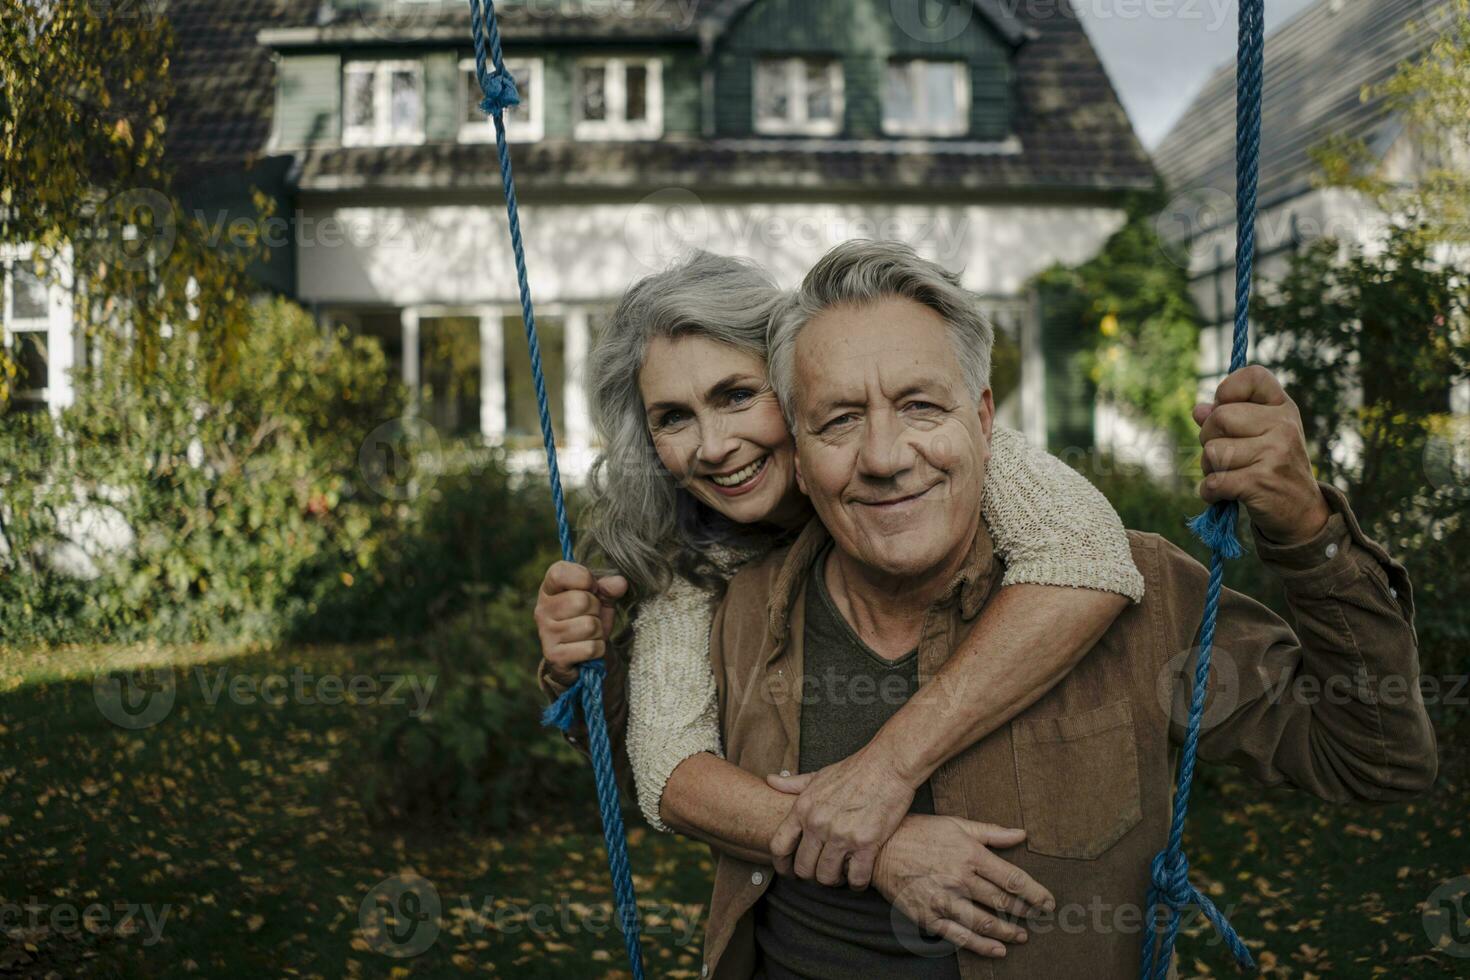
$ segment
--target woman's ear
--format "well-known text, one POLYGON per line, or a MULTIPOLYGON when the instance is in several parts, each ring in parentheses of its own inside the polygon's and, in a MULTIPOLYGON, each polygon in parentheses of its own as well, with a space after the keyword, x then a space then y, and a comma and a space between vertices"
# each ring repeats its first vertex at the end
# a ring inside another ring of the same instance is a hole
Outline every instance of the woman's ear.
POLYGON ((805 496, 810 496, 805 484, 801 466, 799 453, 793 448, 794 471, 797 487, 805 496))

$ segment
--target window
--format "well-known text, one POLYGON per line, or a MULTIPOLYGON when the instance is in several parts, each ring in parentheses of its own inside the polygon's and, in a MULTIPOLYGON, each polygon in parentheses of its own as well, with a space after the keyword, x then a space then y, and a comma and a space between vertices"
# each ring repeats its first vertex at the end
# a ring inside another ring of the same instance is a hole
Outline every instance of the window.
MULTIPOLYGON (((502 317, 506 436, 511 448, 531 448, 542 445, 538 406, 533 380, 528 367, 529 351, 521 315, 515 314, 502 317)), ((565 366, 566 330, 562 318, 538 316, 536 322, 539 345, 555 436, 558 441, 564 440, 566 371, 565 366)))
POLYGON ((343 97, 343 145, 386 145, 419 143, 424 141, 424 93, 422 64, 415 61, 357 61, 344 64, 343 97))
POLYGON ((36 271, 30 258, 23 256, 7 261, 0 269, 0 284, 3 288, 3 303, 0 307, 0 316, 3 320, 5 345, 18 370, 12 393, 12 405, 15 410, 34 410, 44 407, 49 396, 49 374, 51 355, 49 348, 50 305, 48 284, 36 271))
POLYGON ((892 135, 933 136, 959 136, 969 132, 970 89, 968 68, 963 62, 947 62, 914 60, 889 62, 887 73, 884 108, 884 131, 892 135))
POLYGON ((841 130, 844 110, 843 75, 840 63, 830 59, 789 58, 785 59, 763 59, 755 67, 755 127, 757 132, 771 134, 834 135, 841 130))
MULTIPOLYGON (((504 114, 508 138, 522 142, 542 139, 544 135, 543 103, 541 96, 543 71, 540 59, 507 59, 505 63, 508 71, 515 80, 520 98, 520 105, 508 109, 504 114)), ((473 59, 465 59, 460 64, 463 82, 461 87, 463 91, 459 139, 464 142, 494 141, 495 137, 493 120, 481 111, 480 106, 483 96, 473 59)))
POLYGON ((420 353, 420 393, 424 416, 441 433, 455 438, 480 433, 481 360, 482 356, 478 318, 473 316, 422 317, 419 321, 420 353))
POLYGON ((579 61, 575 74, 575 136, 579 139, 655 139, 662 135, 662 64, 656 59, 614 59, 579 61))

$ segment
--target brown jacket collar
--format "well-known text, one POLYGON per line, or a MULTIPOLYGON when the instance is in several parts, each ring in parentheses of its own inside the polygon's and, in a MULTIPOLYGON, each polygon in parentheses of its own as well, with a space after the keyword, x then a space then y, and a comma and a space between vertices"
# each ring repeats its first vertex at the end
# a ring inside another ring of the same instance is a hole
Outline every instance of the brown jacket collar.
MULTIPOLYGON (((773 660, 785 642, 792 607, 801 589, 805 587, 808 569, 818 553, 830 539, 830 534, 818 518, 812 518, 791 546, 779 570, 768 607, 768 628, 775 643, 772 653, 773 660)), ((984 605, 991 590, 991 579, 995 570, 995 557, 992 539, 983 518, 978 518, 966 562, 951 579, 939 600, 947 600, 959 589, 962 616, 965 621, 972 620, 984 605)))

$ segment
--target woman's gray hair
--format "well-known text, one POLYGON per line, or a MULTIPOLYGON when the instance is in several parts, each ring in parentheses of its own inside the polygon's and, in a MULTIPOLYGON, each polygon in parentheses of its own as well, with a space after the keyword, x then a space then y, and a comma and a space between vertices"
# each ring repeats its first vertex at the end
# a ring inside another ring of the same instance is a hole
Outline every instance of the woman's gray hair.
POLYGON ((769 340, 769 376, 789 428, 795 431, 794 376, 794 348, 801 329, 818 315, 836 306, 868 304, 889 297, 905 297, 936 311, 949 326, 950 337, 967 388, 977 403, 989 386, 994 330, 981 313, 972 294, 960 285, 959 276, 920 256, 909 246, 900 242, 860 240, 837 245, 818 261, 795 292, 782 305, 773 318, 769 340))
POLYGON ((726 520, 681 488, 658 458, 647 424, 638 378, 651 340, 698 335, 748 352, 764 360, 769 322, 782 294, 766 272, 753 262, 700 251, 665 271, 644 278, 627 291, 590 353, 587 363, 590 409, 602 448, 591 469, 588 510, 581 539, 591 552, 629 578, 635 600, 663 592, 674 571, 704 586, 717 585, 722 576, 705 555, 716 544, 759 543, 761 532, 726 520))

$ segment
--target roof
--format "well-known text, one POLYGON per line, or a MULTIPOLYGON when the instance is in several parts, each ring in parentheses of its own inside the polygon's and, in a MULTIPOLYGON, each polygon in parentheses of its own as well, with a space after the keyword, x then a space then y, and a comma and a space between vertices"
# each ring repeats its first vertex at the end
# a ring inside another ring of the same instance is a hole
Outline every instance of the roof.
MULTIPOLYGON (((799 188, 888 185, 897 190, 941 192, 947 189, 1083 189, 1112 192, 1151 187, 1154 172, 1080 23, 1074 16, 1055 16, 1055 7, 980 0, 979 8, 1011 9, 1024 39, 1014 56, 1015 84, 1014 142, 998 144, 930 144, 900 156, 881 144, 833 141, 816 147, 777 141, 733 143, 670 140, 653 144, 530 144, 516 147, 517 177, 529 190, 548 185, 619 188, 637 181, 681 180, 688 186, 799 188)), ((169 8, 176 35, 174 74, 176 93, 169 112, 169 152, 183 176, 214 167, 240 168, 266 151, 274 108, 273 52, 260 37, 298 38, 300 43, 382 43, 388 34, 400 40, 469 39, 468 7, 429 6, 389 25, 356 12, 356 0, 336 0, 349 13, 323 17, 317 0, 172 0, 169 8)), ((549 0, 504 10, 500 23, 508 50, 519 40, 559 37, 585 39, 637 36, 699 40, 699 18, 727 17, 749 0, 640 0, 631 8, 600 1, 578 9, 550 6, 549 0)), ((303 152, 297 169, 302 187, 393 186, 473 187, 494 173, 493 148, 471 145, 428 145, 412 147, 319 149, 303 152)))
MULTIPOLYGON (((1362 138, 1374 153, 1383 153, 1400 128, 1381 99, 1362 100, 1362 87, 1386 80, 1401 62, 1423 50, 1434 36, 1435 12, 1449 0, 1321 0, 1269 35, 1265 43, 1259 197, 1264 207, 1310 190, 1317 169, 1308 152, 1331 135, 1362 138)), ((1212 187, 1233 194, 1235 175, 1235 66, 1233 62, 1217 69, 1160 144, 1153 158, 1169 187, 1178 193, 1212 187)))
MULTIPOLYGON (((998 0, 971 0, 973 6, 980 15, 988 21, 1006 42, 1014 47, 1034 36, 1024 23, 1016 14, 1016 4, 998 0)), ((715 0, 701 18, 712 32, 721 33, 743 13, 760 0, 715 0)))

